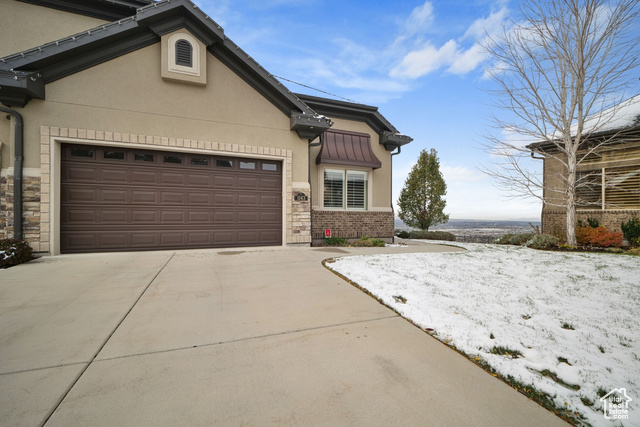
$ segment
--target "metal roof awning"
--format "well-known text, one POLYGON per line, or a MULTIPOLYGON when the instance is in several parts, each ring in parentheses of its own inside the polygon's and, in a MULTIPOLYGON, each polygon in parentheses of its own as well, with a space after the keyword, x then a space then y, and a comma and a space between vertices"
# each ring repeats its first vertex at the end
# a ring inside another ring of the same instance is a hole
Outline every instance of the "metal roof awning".
POLYGON ((316 159, 316 164, 324 163, 351 166, 370 167, 374 169, 380 168, 382 164, 372 151, 370 137, 369 135, 356 133, 335 131, 326 131, 320 153, 316 159))

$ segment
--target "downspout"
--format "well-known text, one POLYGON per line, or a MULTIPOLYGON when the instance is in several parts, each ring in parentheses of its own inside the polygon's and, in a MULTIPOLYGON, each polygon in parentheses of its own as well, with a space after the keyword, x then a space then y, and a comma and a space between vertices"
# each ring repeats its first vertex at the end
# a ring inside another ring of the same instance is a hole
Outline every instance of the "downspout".
POLYGON ((319 142, 313 144, 311 139, 309 140, 308 149, 308 180, 310 188, 309 202, 310 204, 310 223, 311 231, 310 229, 311 239, 311 245, 313 245, 313 205, 312 200, 314 195, 311 182, 311 148, 322 145, 324 133, 319 135, 319 142))
POLYGON ((15 120, 14 130, 15 132, 14 142, 15 146, 14 173, 14 189, 13 193, 14 217, 14 239, 23 240, 23 229, 22 224, 23 208, 22 204, 23 158, 23 119, 21 114, 14 110, 2 107, 0 107, 0 111, 7 113, 13 116, 15 120))
POLYGON ((393 202, 393 191, 392 193, 393 187, 393 156, 395 156, 401 153, 401 145, 397 146, 398 151, 394 153, 391 153, 391 174, 390 172, 391 180, 391 189, 390 193, 391 205, 394 222, 394 223, 393 227, 394 231, 392 235, 392 243, 395 243, 395 214, 393 202))

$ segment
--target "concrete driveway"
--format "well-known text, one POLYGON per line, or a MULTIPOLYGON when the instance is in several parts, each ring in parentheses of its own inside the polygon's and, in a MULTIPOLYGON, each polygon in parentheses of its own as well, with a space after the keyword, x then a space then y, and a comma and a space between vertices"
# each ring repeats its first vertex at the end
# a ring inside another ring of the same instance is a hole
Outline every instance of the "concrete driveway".
POLYGON ((420 425, 532 426, 565 425, 565 423, 322 267, 321 259, 359 253, 443 251, 452 249, 434 244, 400 248, 355 249, 277 248, 144 252, 47 257, 0 272, 0 426, 46 426, 273 425, 420 425))

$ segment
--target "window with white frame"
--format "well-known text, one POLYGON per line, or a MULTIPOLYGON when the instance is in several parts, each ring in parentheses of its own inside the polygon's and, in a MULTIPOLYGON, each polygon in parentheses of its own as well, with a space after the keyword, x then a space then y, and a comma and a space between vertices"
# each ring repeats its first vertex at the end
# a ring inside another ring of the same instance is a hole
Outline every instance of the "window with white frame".
POLYGON ((363 171, 341 170, 336 170, 326 169, 324 172, 324 208, 333 209, 362 210, 367 210, 367 185, 368 173, 363 171))

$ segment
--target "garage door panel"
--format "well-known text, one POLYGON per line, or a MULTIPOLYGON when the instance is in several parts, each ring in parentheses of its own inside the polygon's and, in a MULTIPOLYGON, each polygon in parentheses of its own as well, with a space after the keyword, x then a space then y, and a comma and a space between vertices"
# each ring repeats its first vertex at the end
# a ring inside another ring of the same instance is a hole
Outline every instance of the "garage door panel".
POLYGON ((188 181, 184 173, 175 173, 163 172, 160 177, 160 183, 163 185, 176 186, 185 187, 188 181))
POLYGON ((120 184, 129 182, 129 177, 127 171, 122 169, 106 168, 100 169, 99 177, 100 182, 105 183, 116 183, 120 184))
POLYGON ((159 237, 157 232, 150 231, 148 232, 131 232, 131 247, 134 248, 146 249, 151 248, 155 248, 159 246, 159 237))
POLYGON ((66 252, 85 252, 274 245, 282 244, 282 180, 280 171, 264 171, 259 168, 247 169, 239 167, 239 160, 226 157, 219 163, 215 156, 198 155, 195 162, 191 162, 191 156, 183 153, 175 155, 183 159, 182 163, 162 163, 165 156, 173 157, 172 153, 146 152, 139 155, 140 150, 117 149, 125 154, 105 155, 106 147, 89 147, 84 149, 93 156, 68 156, 63 150, 60 217, 61 221, 61 251, 66 252), (135 161, 142 158, 154 161, 135 161), (231 163, 231 168, 223 167, 231 163))
POLYGON ((236 188, 236 178, 232 175, 226 175, 221 173, 220 175, 214 177, 212 188, 236 188))
POLYGON ((99 223, 106 224, 123 224, 129 222, 129 209, 123 208, 119 209, 115 209, 103 209, 100 213, 100 219, 99 223))
POLYGON ((214 193, 213 198, 213 206, 236 206, 236 194, 230 193, 214 193))
POLYGON ((259 201, 260 206, 269 207, 280 207, 281 205, 281 197, 278 195, 266 195, 262 194, 259 201))
POLYGON ((107 249, 116 249, 129 246, 130 233, 120 232, 111 232, 107 233, 99 233, 99 247, 107 249))
POLYGON ((160 201, 162 205, 184 205, 187 200, 187 195, 182 192, 174 192, 164 191, 161 193, 161 197, 160 201))
POLYGON ((120 190, 112 189, 104 189, 98 192, 98 198, 96 201, 97 203, 114 204, 127 204, 129 200, 129 191, 125 189, 118 189, 120 190))
POLYGON ((182 224, 186 223, 186 215, 184 211, 166 210, 162 210, 161 213, 160 221, 165 224, 169 223, 170 224, 182 224))
POLYGON ((265 189, 274 190, 279 192, 282 190, 281 187, 281 179, 278 177, 265 176, 267 177, 261 177, 260 180, 260 188, 265 189))
POLYGON ((98 191, 97 189, 87 188, 72 188, 62 193, 62 201, 70 203, 95 203, 99 200, 98 191))
POLYGON ((188 192, 187 195, 187 204, 191 206, 196 205, 210 206, 212 203, 212 194, 209 192, 188 192))
POLYGON ((70 182, 94 182, 99 180, 98 171, 96 167, 76 165, 74 165, 67 168, 62 175, 63 180, 70 182))
POLYGON ((138 225, 145 224, 157 224, 159 220, 158 210, 153 209, 131 209, 131 222, 138 225))
POLYGON ((146 204, 157 204, 159 199, 159 195, 157 191, 143 190, 131 190, 131 204, 135 205, 146 204))
POLYGON ((140 184, 144 185, 155 184, 159 184, 159 180, 158 177, 159 173, 152 171, 135 171, 135 170, 130 173, 130 183, 134 185, 138 185, 140 184))
POLYGON ((193 187, 203 187, 208 188, 212 186, 212 178, 210 174, 196 173, 190 173, 188 176, 188 186, 192 188, 193 187))
POLYGON ((80 224, 92 224, 98 222, 98 213, 96 209, 88 208, 74 208, 67 208, 61 209, 61 220, 64 222, 72 222, 80 224))

